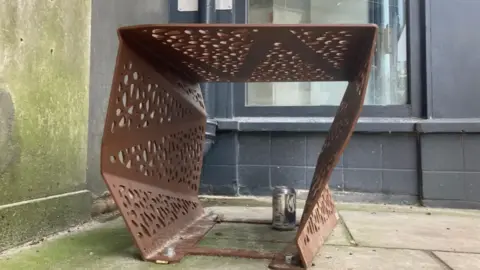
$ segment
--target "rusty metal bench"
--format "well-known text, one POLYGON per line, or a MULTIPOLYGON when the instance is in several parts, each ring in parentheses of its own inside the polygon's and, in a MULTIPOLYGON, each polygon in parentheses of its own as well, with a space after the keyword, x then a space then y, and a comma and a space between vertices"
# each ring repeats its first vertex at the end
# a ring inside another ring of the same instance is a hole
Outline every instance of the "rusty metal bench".
MULTIPOLYGON (((169 25, 143 25, 119 28, 118 32, 120 43, 103 135, 101 167, 103 177, 144 259, 150 261, 178 262, 187 254, 235 255, 235 252, 215 250, 204 252, 195 249, 195 245, 215 223, 214 216, 205 214, 198 197, 206 119, 206 114, 199 82, 282 82, 305 81, 348 81, 349 83, 318 159, 311 187, 292 251, 296 253, 303 267, 308 267, 323 243, 335 226, 338 218, 328 186, 330 175, 349 140, 363 105, 377 33, 376 25, 201 25, 169 25), (174 247, 174 253, 165 253, 165 247, 174 247)), ((288 267, 278 256, 272 260, 271 268, 288 267)))

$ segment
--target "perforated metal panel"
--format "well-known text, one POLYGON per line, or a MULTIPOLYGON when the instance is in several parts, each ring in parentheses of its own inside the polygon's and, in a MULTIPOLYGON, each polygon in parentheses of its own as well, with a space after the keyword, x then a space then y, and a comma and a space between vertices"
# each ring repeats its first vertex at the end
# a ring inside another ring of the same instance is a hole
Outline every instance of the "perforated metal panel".
POLYGON ((363 104, 377 27, 373 25, 190 25, 146 25, 119 28, 120 44, 105 125, 102 147, 102 174, 144 258, 148 260, 166 259, 161 255, 162 249, 180 234, 198 225, 205 213, 198 199, 206 116, 199 82, 345 81, 350 82, 317 163, 313 181, 296 240, 299 254, 304 266, 310 265, 314 256, 338 220, 327 182, 352 133, 363 104))
MULTIPOLYGON (((362 64, 362 69, 360 69, 352 82, 350 82, 345 93, 318 158, 310 190, 307 199, 298 233, 296 239, 301 259, 304 266, 311 266, 315 255, 323 243, 336 225, 338 218, 328 184, 332 171, 338 162, 352 134, 362 108, 367 87, 371 57, 365 57, 362 64)), ((373 42, 371 42, 370 49, 363 53, 368 56, 373 56, 373 42)))
POLYGON ((205 114, 201 93, 198 86, 189 84, 171 74, 167 77, 156 71, 154 67, 144 60, 126 44, 122 43, 119 51, 105 126, 102 149, 102 172, 106 182, 117 204, 143 255, 147 259, 157 253, 159 247, 185 226, 192 222, 204 213, 197 197, 201 169, 205 122, 205 114))

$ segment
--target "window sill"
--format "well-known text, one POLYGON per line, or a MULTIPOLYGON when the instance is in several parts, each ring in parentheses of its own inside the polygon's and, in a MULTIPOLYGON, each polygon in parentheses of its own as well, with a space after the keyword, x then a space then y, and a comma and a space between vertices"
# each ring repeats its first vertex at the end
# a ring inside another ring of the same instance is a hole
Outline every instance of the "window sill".
POLYGON ((480 118, 461 118, 459 119, 427 119, 420 121, 417 125, 416 130, 421 133, 480 133, 480 118))
MULTIPOLYGON (((328 132, 334 117, 237 117, 235 118, 217 118, 218 126, 218 130, 247 131, 263 131, 267 132, 274 131, 303 132, 328 132)), ((391 118, 369 117, 361 117, 358 122, 355 128, 355 132, 369 132, 373 133, 396 132, 414 132, 416 123, 421 120, 417 118, 391 118)))
MULTIPOLYGON (((256 106, 248 107, 241 105, 245 102, 241 97, 242 91, 237 91, 239 94, 235 97, 239 102, 236 107, 235 114, 239 117, 252 118, 260 117, 293 117, 300 118, 304 117, 311 118, 309 117, 317 118, 318 116, 333 117, 337 112, 339 106, 261 106, 256 106)), ((387 105, 383 106, 375 105, 364 105, 361 114, 361 118, 365 117, 378 118, 407 118, 412 117, 412 110, 411 105, 387 105)))
MULTIPOLYGON (((355 128, 355 132, 378 133, 403 133, 407 132, 424 133, 480 133, 480 119, 476 118, 446 119, 432 119, 385 117, 360 117, 355 128)), ((274 131, 301 132, 328 132, 334 117, 236 117, 234 118, 217 118, 218 130, 225 130, 245 132, 263 131, 267 132, 274 131)))

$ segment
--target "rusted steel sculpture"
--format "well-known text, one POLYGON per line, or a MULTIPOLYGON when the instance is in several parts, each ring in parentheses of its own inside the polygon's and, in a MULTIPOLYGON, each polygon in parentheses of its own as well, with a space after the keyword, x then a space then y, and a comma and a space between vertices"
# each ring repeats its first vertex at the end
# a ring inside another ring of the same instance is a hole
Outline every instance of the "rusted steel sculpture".
MULTIPOLYGON (((187 254, 214 254, 216 250, 202 251, 194 245, 215 223, 214 216, 205 214, 198 197, 206 114, 198 82, 282 82, 305 81, 350 81, 318 160, 313 180, 297 235, 295 249, 303 267, 308 267, 324 241, 334 227, 338 218, 327 184, 331 173, 349 140, 361 110, 367 86, 377 30, 376 25, 204 25, 200 24, 186 25, 144 25, 119 28, 118 33, 120 42, 103 137, 101 167, 104 179, 144 259, 151 261, 177 262, 187 254)), ((235 251, 228 250, 217 255, 235 255, 235 251)))

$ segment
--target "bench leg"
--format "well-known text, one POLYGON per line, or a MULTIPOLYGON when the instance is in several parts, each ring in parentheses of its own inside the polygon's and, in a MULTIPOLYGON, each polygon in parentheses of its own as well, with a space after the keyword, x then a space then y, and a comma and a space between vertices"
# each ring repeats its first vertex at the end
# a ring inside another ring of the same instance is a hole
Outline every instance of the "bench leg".
POLYGON ((336 115, 332 124, 317 162, 312 182, 297 235, 296 240, 296 244, 298 251, 298 256, 303 267, 309 267, 312 263, 315 256, 323 244, 337 224, 338 216, 328 185, 331 174, 349 141, 356 124, 362 108, 367 87, 368 77, 373 48, 369 56, 366 52, 363 64, 363 68, 354 81, 349 83, 336 115))
POLYGON ((158 71, 139 56, 125 44, 121 42, 119 50, 105 124, 101 153, 101 168, 104 179, 144 259, 152 261, 158 260, 166 244, 182 231, 200 220, 205 214, 198 198, 199 184, 202 164, 206 116, 201 92, 198 84, 190 84, 171 73, 158 71))

